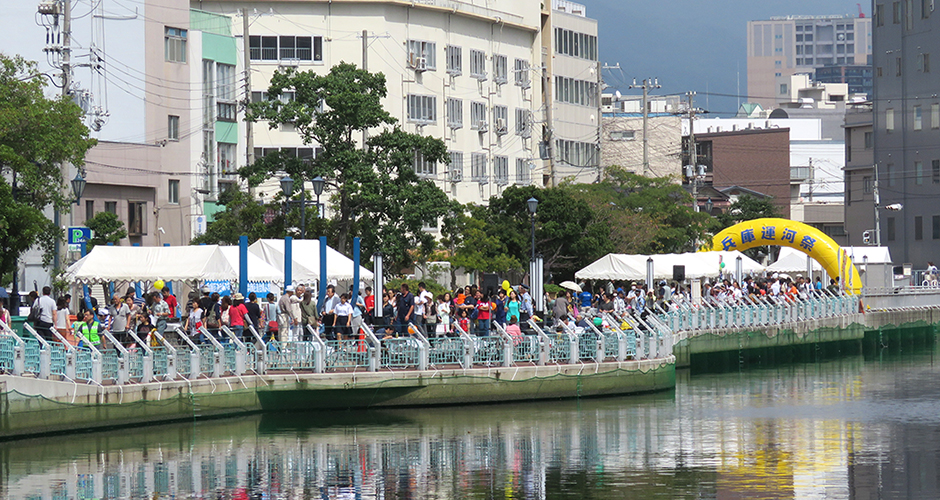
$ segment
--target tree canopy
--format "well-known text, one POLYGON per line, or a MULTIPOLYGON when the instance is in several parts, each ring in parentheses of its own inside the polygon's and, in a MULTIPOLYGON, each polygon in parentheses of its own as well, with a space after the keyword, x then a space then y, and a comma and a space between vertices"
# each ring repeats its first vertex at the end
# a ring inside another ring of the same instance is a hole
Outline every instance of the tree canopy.
POLYGON ((87 250, 90 251, 97 245, 110 243, 115 244, 119 243, 121 239, 127 237, 128 234, 123 223, 116 214, 106 211, 97 213, 90 219, 86 220, 85 226, 92 230, 93 236, 87 245, 87 250))
POLYGON ((273 176, 286 174, 295 180, 295 191, 299 193, 304 181, 320 176, 325 179, 331 194, 332 224, 338 250, 350 253, 352 236, 360 235, 365 253, 381 250, 385 255, 389 269, 409 267, 417 254, 429 254, 434 248, 434 238, 422 228, 443 216, 448 205, 446 195, 430 180, 419 178, 413 169, 417 157, 429 162, 447 163, 446 147, 440 139, 409 133, 396 126, 396 120, 381 106, 381 99, 387 96, 385 76, 381 73, 372 73, 347 63, 340 63, 324 75, 289 68, 278 70, 272 78, 268 92, 269 100, 250 104, 247 120, 266 120, 271 128, 292 123, 305 144, 317 144, 319 153, 310 161, 268 155, 241 169, 240 174, 253 186, 273 176), (361 148, 357 141, 365 131, 375 132, 361 148))
POLYGON ((37 244, 43 249, 45 265, 51 261, 55 241, 62 238, 62 230, 43 214, 43 209, 49 206, 67 212, 71 202, 66 194, 66 181, 62 178, 59 165, 64 161, 81 168, 86 153, 95 143, 82 121, 82 110, 66 97, 48 98, 44 93, 44 76, 39 73, 35 63, 26 61, 23 57, 0 55, 0 174, 0 274, 5 275, 14 271, 18 259, 22 252, 37 244))

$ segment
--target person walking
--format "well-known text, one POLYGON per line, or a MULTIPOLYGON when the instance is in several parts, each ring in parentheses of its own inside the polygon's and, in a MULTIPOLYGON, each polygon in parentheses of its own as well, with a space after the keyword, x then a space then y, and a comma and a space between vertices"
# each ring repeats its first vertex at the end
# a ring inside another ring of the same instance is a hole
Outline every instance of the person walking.
POLYGON ((248 315, 246 322, 246 335, 245 333, 246 342, 250 343, 254 341, 253 337, 248 328, 249 323, 259 334, 263 332, 261 320, 262 314, 262 310, 257 297, 256 293, 252 292, 248 294, 248 301, 245 305, 248 315))
POLYGON ((192 308, 187 318, 184 328, 193 339, 199 339, 199 343, 205 343, 206 341, 201 332, 200 329, 204 324, 202 323, 204 311, 201 306, 201 300, 197 299, 191 303, 192 308))
POLYGON ((342 294, 339 299, 339 303, 333 309, 333 327, 337 340, 351 340, 352 334, 351 325, 353 308, 349 301, 349 296, 346 294, 342 294))
POLYGON ((76 337, 80 339, 79 347, 88 347, 85 342, 95 346, 100 346, 101 342, 99 334, 100 328, 100 324, 95 316, 94 312, 90 309, 86 309, 83 314, 83 320, 75 324, 74 327, 76 333, 76 337))
POLYGON ((45 286, 42 290, 42 296, 37 299, 37 303, 34 307, 38 307, 36 321, 35 323, 37 332, 48 341, 57 341, 51 330, 54 325, 55 313, 57 308, 55 300, 51 296, 51 287, 45 286))
POLYGON ((242 340, 244 339, 245 323, 248 318, 248 312, 244 302, 244 296, 240 293, 235 293, 232 297, 232 304, 229 310, 229 319, 232 332, 236 338, 242 340))
POLYGON ((110 314, 112 318, 111 332, 115 339, 123 345, 129 344, 129 337, 127 333, 130 314, 130 309, 120 295, 116 294, 112 298, 112 302, 109 308, 110 314))
POLYGON ((163 335, 166 329, 169 316, 170 316, 170 311, 169 307, 163 299, 161 292, 153 292, 153 303, 151 307, 151 312, 155 318, 156 322, 156 328, 157 332, 163 335))
MULTIPOLYGON (((57 301, 57 307, 55 319, 55 327, 60 336, 66 340, 70 344, 75 345, 75 341, 69 325, 69 314, 68 303, 64 297, 60 297, 57 301)), ((4 322, 9 326, 8 320, 4 316, 4 322)))
POLYGON ((312 335, 307 327, 318 328, 316 303, 312 299, 312 293, 309 291, 305 291, 300 305, 301 311, 301 317, 302 339, 305 341, 309 341, 313 339, 312 335))
POLYGON ((279 326, 278 318, 280 314, 277 302, 277 298, 274 293, 268 293, 266 297, 267 301, 263 304, 262 313, 262 319, 264 330, 264 338, 267 343, 273 340, 277 337, 279 326))
POLYGON ((408 324, 414 320, 415 304, 415 296, 410 293, 408 284, 404 283, 400 287, 401 293, 400 297, 396 300, 397 316, 396 324, 399 335, 403 335, 409 332, 408 324))
POLYGON ((335 307, 340 303, 340 299, 335 293, 335 287, 332 285, 328 285, 325 291, 325 297, 322 305, 320 311, 324 328, 324 336, 330 340, 337 340, 336 331, 334 327, 335 323, 335 307))
POLYGON ((277 318, 278 326, 278 339, 281 343, 290 341, 290 334, 291 328, 300 320, 291 316, 291 299, 294 293, 294 287, 291 285, 287 285, 284 290, 283 294, 280 298, 277 303, 278 314, 277 318))

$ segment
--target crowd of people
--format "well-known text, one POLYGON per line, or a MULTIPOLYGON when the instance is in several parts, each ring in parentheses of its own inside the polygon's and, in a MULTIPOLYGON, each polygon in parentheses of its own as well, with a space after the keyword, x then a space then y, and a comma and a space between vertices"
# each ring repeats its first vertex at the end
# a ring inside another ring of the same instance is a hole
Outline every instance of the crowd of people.
MULTIPOLYGON (((286 286, 280 298, 271 292, 260 298, 256 293, 221 296, 205 287, 191 294, 182 306, 167 288, 140 295, 132 287, 123 295, 115 294, 107 306, 99 306, 93 297, 82 298, 77 316, 72 317, 69 310, 71 298, 68 294, 53 300, 50 287, 44 287, 41 294, 32 291, 27 301, 31 311, 27 320, 44 339, 55 342, 61 339, 78 346, 88 343, 99 347, 107 342, 106 330, 118 342, 130 347, 139 340, 159 345, 157 333, 165 335, 169 322, 176 321, 194 342, 209 343, 204 332, 223 343, 229 341, 221 327, 226 327, 245 342, 255 341, 248 324, 266 341, 310 341, 314 330, 325 340, 361 339, 360 325, 367 324, 381 338, 391 338, 412 335, 416 330, 429 337, 455 336, 463 332, 479 336, 491 335, 498 325, 512 335, 520 335, 531 318, 559 330, 567 328, 571 320, 582 327, 608 313, 621 317, 628 314, 643 317, 651 313, 678 309, 692 300, 689 286, 663 280, 651 286, 640 283, 616 285, 610 282, 593 294, 590 290, 545 294, 546 318, 535 317, 533 296, 526 285, 510 286, 506 283, 494 293, 472 285, 434 296, 422 281, 414 292, 404 283, 396 290, 385 288, 376 296, 371 287, 364 287, 364 293, 338 293, 334 284, 327 286, 322 305, 304 285, 286 286)), ((727 279, 703 284, 702 301, 718 305, 730 305, 763 301, 792 301, 839 290, 838 279, 833 279, 825 288, 820 278, 814 280, 776 275, 764 278, 747 277, 740 283, 727 279)), ((11 314, 0 306, 0 319, 9 324, 11 314)))

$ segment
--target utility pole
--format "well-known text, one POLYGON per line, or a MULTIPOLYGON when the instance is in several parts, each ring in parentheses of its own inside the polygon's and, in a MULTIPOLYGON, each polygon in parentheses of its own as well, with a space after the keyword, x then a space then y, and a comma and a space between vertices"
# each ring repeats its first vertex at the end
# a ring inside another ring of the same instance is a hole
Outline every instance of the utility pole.
POLYGON ((648 94, 648 89, 657 89, 662 87, 658 83, 658 78, 651 82, 649 79, 644 79, 642 85, 637 85, 635 78, 629 88, 641 88, 643 92, 642 100, 643 134, 643 176, 649 177, 650 168, 649 167, 649 154, 648 131, 648 113, 649 109, 648 94))
POLYGON ((552 88, 548 69, 547 65, 543 61, 542 71, 543 106, 545 107, 546 122, 543 131, 543 142, 544 146, 540 148, 540 158, 549 160, 549 178, 548 187, 555 187, 555 165, 553 139, 553 101, 551 91, 552 88))
POLYGON ((597 90, 596 94, 597 130, 597 142, 595 150, 597 166, 597 177, 596 182, 598 183, 602 182, 603 172, 602 172, 600 143, 601 141, 603 112, 602 95, 603 91, 602 84, 603 83, 602 72, 603 65, 599 62, 597 64, 597 90))
POLYGON ((814 173, 814 169, 811 156, 808 160, 809 176, 808 196, 808 200, 811 204, 813 201, 813 192, 815 176, 814 173))
MULTIPOLYGON (((368 30, 362 30, 362 69, 368 72, 368 46, 369 42, 368 35, 368 30)), ((366 149, 366 144, 368 137, 368 130, 364 127, 362 134, 363 149, 366 149)))
MULTIPOLYGON (((69 98, 72 82, 71 49, 70 47, 71 33, 71 0, 62 0, 63 11, 61 58, 62 80, 62 96, 69 98)), ((61 269, 61 265, 64 260, 64 250, 59 238, 56 238, 54 246, 53 269, 61 269)), ((60 165, 60 176, 63 181, 69 179, 69 164, 63 161, 60 165)), ((58 229, 61 225, 61 215, 60 211, 57 207, 54 211, 54 224, 58 229)), ((66 198, 70 197, 67 193, 66 198)))
POLYGON ((695 93, 693 90, 687 93, 688 100, 689 120, 689 150, 690 166, 691 170, 688 174, 692 183, 692 193, 694 208, 694 212, 700 212, 697 195, 698 195, 697 188, 699 172, 697 161, 697 150, 694 131, 694 120, 695 110, 693 102, 695 93))
MULTIPOLYGON (((243 43, 244 59, 245 77, 246 101, 250 103, 252 94, 251 77, 250 39, 249 36, 249 21, 247 8, 242 8, 243 28, 243 43)), ((245 121, 246 143, 246 165, 250 165, 254 163, 253 142, 253 129, 251 121, 245 121)))
POLYGON ((879 186, 878 165, 874 164, 874 183, 873 188, 874 208, 875 230, 875 245, 879 247, 881 246, 880 217, 880 201, 879 186))

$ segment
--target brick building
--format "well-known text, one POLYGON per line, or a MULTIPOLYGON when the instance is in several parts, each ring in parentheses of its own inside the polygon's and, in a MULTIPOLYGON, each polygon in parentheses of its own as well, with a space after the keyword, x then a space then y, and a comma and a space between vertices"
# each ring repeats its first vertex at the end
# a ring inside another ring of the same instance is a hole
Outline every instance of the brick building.
MULTIPOLYGON (((753 191, 769 196, 784 218, 790 218, 790 171, 789 128, 774 128, 772 129, 758 129, 702 134, 696 134, 697 165, 705 165, 705 177, 698 186, 710 186, 718 190, 735 186, 753 191)), ((688 142, 688 135, 683 140, 683 165, 690 165, 688 142)))

